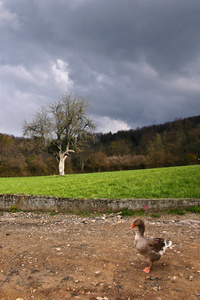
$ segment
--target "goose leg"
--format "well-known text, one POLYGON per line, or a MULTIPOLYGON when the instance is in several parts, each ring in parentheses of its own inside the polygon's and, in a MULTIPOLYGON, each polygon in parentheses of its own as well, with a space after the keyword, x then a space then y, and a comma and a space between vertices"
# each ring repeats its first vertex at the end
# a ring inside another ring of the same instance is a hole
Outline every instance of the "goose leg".
POLYGON ((151 270, 153 262, 151 260, 150 263, 149 267, 145 267, 143 271, 148 274, 151 270))

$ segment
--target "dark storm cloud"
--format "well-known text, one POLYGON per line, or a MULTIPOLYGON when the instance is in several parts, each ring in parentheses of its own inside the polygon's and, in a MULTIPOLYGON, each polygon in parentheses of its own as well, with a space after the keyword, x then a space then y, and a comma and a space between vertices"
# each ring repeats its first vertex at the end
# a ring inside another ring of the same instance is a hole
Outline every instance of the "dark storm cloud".
POLYGON ((200 19, 200 0, 150 0, 53 0, 0 0, 0 28, 1 32, 0 43, 0 84, 1 94, 0 131, 21 135, 21 124, 25 118, 30 120, 35 112, 40 106, 58 98, 64 92, 73 92, 90 98, 93 102, 92 115, 102 126, 99 131, 112 131, 165 122, 178 118, 196 115, 200 113, 200 19))

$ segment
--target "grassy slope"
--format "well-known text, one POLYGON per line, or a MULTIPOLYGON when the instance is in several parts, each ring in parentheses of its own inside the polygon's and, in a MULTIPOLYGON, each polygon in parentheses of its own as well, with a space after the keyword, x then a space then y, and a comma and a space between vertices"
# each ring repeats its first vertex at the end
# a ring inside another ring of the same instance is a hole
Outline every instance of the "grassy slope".
POLYGON ((34 177, 0 178, 0 193, 15 194, 40 195, 77 198, 107 198, 111 199, 122 198, 200 198, 200 165, 193 166, 165 168, 150 169, 127 171, 113 172, 67 175, 62 177, 58 176, 34 177))

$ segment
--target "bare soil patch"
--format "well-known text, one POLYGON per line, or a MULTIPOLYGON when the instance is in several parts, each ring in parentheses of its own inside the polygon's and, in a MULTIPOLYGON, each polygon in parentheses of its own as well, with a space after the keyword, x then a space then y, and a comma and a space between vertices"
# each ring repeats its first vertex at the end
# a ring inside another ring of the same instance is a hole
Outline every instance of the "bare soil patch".
POLYGON ((120 216, 115 214, 90 217, 81 217, 73 215, 61 214, 56 215, 27 213, 22 212, 12 213, 3 212, 0 216, 0 300, 8 299, 13 300, 18 298, 43 300, 72 299, 104 300, 137 299, 200 299, 200 216, 196 214, 188 214, 181 216, 176 216, 164 214, 159 218, 153 218, 147 215, 143 217, 146 225, 146 235, 168 238, 173 242, 172 249, 168 249, 160 261, 154 263, 151 273, 147 275, 141 270, 149 264, 148 260, 137 254, 133 244, 135 229, 130 229, 133 218, 120 216))

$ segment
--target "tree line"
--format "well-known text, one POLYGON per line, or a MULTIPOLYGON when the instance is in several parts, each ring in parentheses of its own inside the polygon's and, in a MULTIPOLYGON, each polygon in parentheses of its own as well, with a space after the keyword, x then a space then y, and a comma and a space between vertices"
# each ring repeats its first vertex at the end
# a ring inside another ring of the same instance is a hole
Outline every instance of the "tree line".
MULTIPOLYGON (((195 164, 199 163, 200 153, 200 115, 188 118, 180 119, 162 124, 149 126, 125 131, 119 131, 113 134, 110 132, 105 134, 101 133, 97 133, 86 135, 77 148, 75 152, 70 154, 65 161, 65 174, 75 173, 109 171, 126 170, 184 165, 195 164)), ((0 176, 37 176, 58 174, 58 166, 55 157, 48 152, 44 152, 39 143, 37 137, 17 137, 5 134, 0 134, 0 176)))

